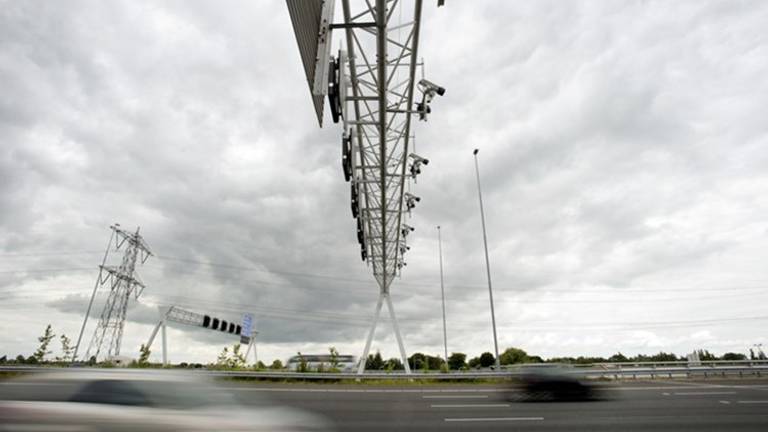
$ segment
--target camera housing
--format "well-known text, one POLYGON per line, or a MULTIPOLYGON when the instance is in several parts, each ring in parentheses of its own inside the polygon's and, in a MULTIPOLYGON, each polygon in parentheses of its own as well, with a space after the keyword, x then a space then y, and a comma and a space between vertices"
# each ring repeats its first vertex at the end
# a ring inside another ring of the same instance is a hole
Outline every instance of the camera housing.
MULTIPOLYGON (((431 93, 433 98, 435 94, 442 96, 445 94, 445 88, 440 86, 426 79, 419 80, 419 88, 426 94, 431 93)), ((431 101, 431 96, 430 99, 431 101)))
POLYGON ((416 103, 416 108, 415 112, 418 113, 420 120, 427 121, 427 115, 431 113, 431 108, 429 105, 435 95, 442 96, 445 94, 446 89, 426 79, 421 79, 418 84, 418 88, 422 93, 422 101, 416 103))

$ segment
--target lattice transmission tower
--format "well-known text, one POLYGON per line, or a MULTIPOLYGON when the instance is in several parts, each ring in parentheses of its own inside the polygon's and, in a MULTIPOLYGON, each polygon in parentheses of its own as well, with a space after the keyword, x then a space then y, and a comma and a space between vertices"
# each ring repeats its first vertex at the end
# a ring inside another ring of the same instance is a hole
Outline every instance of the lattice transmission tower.
POLYGON ((423 78, 417 82, 418 48, 422 9, 422 0, 341 0, 343 22, 334 23, 335 0, 286 0, 319 123, 322 128, 324 99, 327 95, 333 122, 342 124, 342 163, 345 179, 351 183, 351 210, 357 225, 357 235, 362 260, 368 263, 379 286, 379 296, 358 372, 363 372, 382 307, 386 302, 406 373, 411 373, 390 295, 391 284, 405 266, 404 255, 408 250, 406 238, 413 229, 404 222, 420 198, 409 192, 408 182, 414 180, 428 160, 413 153, 412 115, 426 121, 431 110, 430 104, 435 95, 444 95, 445 89, 423 78), (342 31, 341 43, 345 46, 335 56, 331 55, 332 32, 336 29, 342 31))
POLYGON ((108 296, 84 358, 89 359, 93 356, 97 358, 106 351, 105 358, 119 355, 129 300, 133 298, 138 299, 145 287, 135 270, 137 262, 144 263, 152 254, 148 246, 139 232, 139 227, 133 233, 123 230, 119 224, 111 225, 112 234, 104 255, 102 263, 99 267, 99 274, 88 306, 75 349, 73 360, 77 358, 77 353, 96 293, 108 289, 108 296), (107 258, 114 244, 115 252, 124 249, 122 259, 118 266, 106 266, 107 258))

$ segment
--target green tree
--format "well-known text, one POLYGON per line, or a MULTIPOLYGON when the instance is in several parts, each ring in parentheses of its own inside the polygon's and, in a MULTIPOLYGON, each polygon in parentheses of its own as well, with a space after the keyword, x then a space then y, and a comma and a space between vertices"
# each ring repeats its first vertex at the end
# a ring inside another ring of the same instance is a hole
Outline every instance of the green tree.
POLYGON ((56 357, 56 361, 65 362, 70 361, 73 353, 74 349, 71 345, 71 341, 66 335, 62 334, 60 337, 62 356, 56 357))
POLYGON ((610 362, 626 362, 630 360, 624 355, 620 352, 618 352, 607 359, 610 362))
POLYGON ((407 359, 410 367, 412 370, 416 370, 423 369, 428 366, 427 361, 427 356, 424 354, 418 352, 413 354, 407 359))
POLYGON ((489 352, 483 352, 479 358, 480 366, 485 368, 488 367, 493 366, 495 363, 495 357, 489 352))
POLYGON ((746 355, 739 353, 727 352, 729 353, 725 353, 722 357, 722 360, 728 360, 732 361, 743 360, 747 360, 747 359, 746 355))
POLYGON ((651 356, 648 356, 648 361, 660 362, 664 362, 677 361, 678 359, 676 355, 672 353, 659 352, 658 354, 655 354, 651 356))
POLYGON ((241 344, 234 344, 231 352, 231 356, 228 360, 228 367, 233 369, 240 368, 244 367, 246 363, 245 354, 240 352, 241 344))
POLYGON ((505 350, 499 357, 500 363, 502 365, 509 365, 514 364, 525 363, 528 361, 528 357, 527 353, 523 350, 518 348, 510 347, 505 350))
POLYGON ((140 353, 139 358, 137 363, 139 367, 145 367, 149 365, 149 359, 151 352, 148 347, 143 344, 141 344, 140 349, 140 353))
POLYGON ((283 364, 282 364, 281 360, 277 359, 275 359, 270 366, 270 369, 275 370, 280 370, 284 368, 283 364))
POLYGON ((366 370, 382 370, 384 367, 384 361, 379 351, 377 351, 375 355, 370 355, 370 353, 366 362, 366 370))
POLYGON ((215 366, 224 368, 228 366, 229 351, 228 347, 224 347, 222 351, 218 356, 216 362, 215 366))
POLYGON ((267 369, 267 367, 263 362, 259 360, 255 365, 254 368, 255 370, 259 370, 259 371, 267 369))
POLYGON ((468 362, 468 366, 471 368, 479 368, 480 366, 480 357, 472 357, 468 362))
POLYGON ((301 353, 302 352, 298 352, 297 354, 299 358, 299 363, 296 371, 302 373, 309 372, 309 369, 308 364, 305 358, 301 353))
POLYGON ((330 362, 331 372, 339 372, 339 355, 338 351, 335 347, 331 346, 333 347, 329 347, 330 357, 330 362))
POLYGON ((384 369, 388 372, 390 372, 396 370, 404 370, 404 366, 400 359, 396 358, 391 358, 386 361, 384 365, 384 369))
POLYGON ((448 365, 451 370, 459 370, 466 366, 466 354, 462 353, 452 353, 448 359, 448 365))
POLYGON ((698 350, 699 358, 702 361, 712 361, 717 360, 717 357, 711 353, 707 350, 698 350))
POLYGON ((37 362, 43 362, 46 356, 52 352, 47 349, 51 341, 56 335, 52 332, 52 328, 50 324, 48 324, 42 336, 38 338, 40 345, 36 352, 35 352, 33 356, 37 362))
POLYGON ((8 359, 7 361, 7 357, 6 355, 2 355, 4 356, 0 357, 0 364, 4 364, 7 363, 8 359))
POLYGON ((430 356, 428 355, 426 356, 428 368, 430 370, 439 370, 441 367, 445 362, 441 357, 437 356, 430 356))

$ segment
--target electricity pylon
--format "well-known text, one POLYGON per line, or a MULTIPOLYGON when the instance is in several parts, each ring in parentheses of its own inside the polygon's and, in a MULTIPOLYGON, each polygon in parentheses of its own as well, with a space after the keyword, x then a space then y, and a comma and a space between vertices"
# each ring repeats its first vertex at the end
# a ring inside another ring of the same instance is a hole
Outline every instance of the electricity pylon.
POLYGON ((342 162, 345 179, 351 182, 351 209, 357 223, 357 238, 361 248, 361 256, 372 268, 380 293, 358 372, 362 374, 383 304, 387 304, 404 367, 410 373, 402 339, 390 296, 390 285, 406 264, 402 255, 410 248, 406 245, 406 236, 414 229, 403 222, 420 199, 406 191, 406 184, 420 173, 421 166, 428 164, 428 160, 413 153, 412 114, 425 121, 431 110, 429 104, 435 95, 443 95, 446 90, 423 78, 416 84, 422 0, 391 0, 361 1, 341 0, 343 23, 333 23, 335 0, 286 0, 320 126, 323 119, 323 96, 327 94, 334 122, 342 121, 342 162), (336 57, 330 56, 331 34, 334 29, 342 30, 346 47, 336 57), (420 97, 414 94, 417 87, 421 93, 420 97))
POLYGON ((76 356, 95 295, 99 288, 109 287, 109 291, 107 300, 102 311, 99 321, 89 345, 85 358, 89 359, 92 355, 98 359, 103 350, 106 349, 106 358, 119 355, 127 311, 128 303, 131 297, 138 298, 146 287, 135 272, 137 260, 143 264, 152 254, 143 238, 139 233, 139 227, 134 234, 120 228, 119 223, 109 227, 113 230, 98 276, 75 349, 73 361, 76 356), (114 239, 115 251, 125 248, 120 266, 106 266, 107 257, 114 239))

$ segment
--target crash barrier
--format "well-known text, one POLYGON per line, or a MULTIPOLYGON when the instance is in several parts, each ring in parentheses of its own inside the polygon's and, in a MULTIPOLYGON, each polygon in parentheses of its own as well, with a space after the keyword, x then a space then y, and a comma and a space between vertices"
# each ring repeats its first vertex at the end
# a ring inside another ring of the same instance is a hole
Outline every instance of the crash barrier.
MULTIPOLYGON (((768 361, 721 361, 717 362, 701 362, 695 366, 685 362, 641 363, 618 363, 585 365, 561 368, 558 372, 579 378, 598 379, 603 378, 616 379, 704 377, 768 376, 768 361)), ((403 371, 386 372, 338 373, 267 371, 223 370, 169 368, 164 370, 184 371, 196 374, 217 377, 292 380, 384 380, 397 379, 452 380, 472 380, 512 378, 530 374, 532 370, 543 369, 558 365, 548 364, 524 364, 498 370, 455 371, 447 373, 416 371, 406 375, 403 371)), ((48 371, 103 371, 112 369, 73 366, 68 368, 24 365, 17 366, 0 366, 0 372, 32 373, 48 371)))

